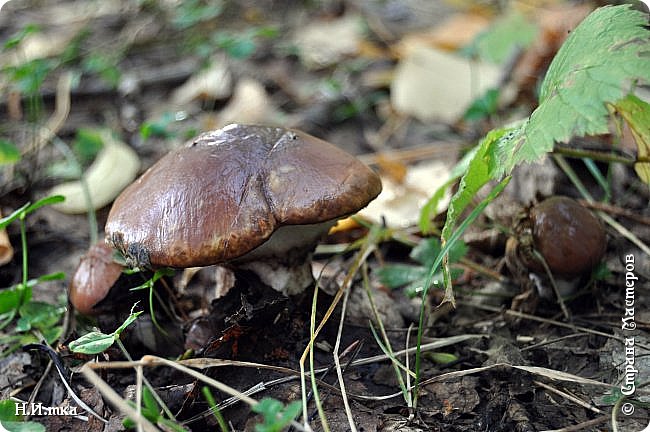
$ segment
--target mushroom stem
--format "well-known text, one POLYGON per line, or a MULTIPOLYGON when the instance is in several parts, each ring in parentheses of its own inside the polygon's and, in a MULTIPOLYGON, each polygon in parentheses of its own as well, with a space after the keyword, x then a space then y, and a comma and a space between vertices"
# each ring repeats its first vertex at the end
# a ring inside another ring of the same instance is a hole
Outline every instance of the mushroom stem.
POLYGON ((263 283, 287 296, 297 294, 303 291, 314 281, 311 266, 313 252, 318 242, 337 221, 331 220, 322 223, 292 226, 284 226, 275 231, 267 241, 257 248, 233 262, 233 267, 249 270, 256 274, 263 283))
POLYGON ((294 265, 288 266, 280 259, 271 259, 263 261, 252 261, 239 266, 242 269, 251 271, 257 275, 264 284, 287 296, 299 294, 314 282, 311 266, 311 261, 312 253, 308 253, 307 257, 303 257, 304 261, 295 263, 294 265))

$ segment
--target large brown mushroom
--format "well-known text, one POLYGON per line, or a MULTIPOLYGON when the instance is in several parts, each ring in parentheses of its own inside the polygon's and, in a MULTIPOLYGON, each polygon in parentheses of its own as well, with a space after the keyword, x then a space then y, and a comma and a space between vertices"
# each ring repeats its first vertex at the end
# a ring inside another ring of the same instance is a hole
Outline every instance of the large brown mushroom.
POLYGON ((210 265, 221 263, 255 272, 264 283, 287 295, 299 293, 313 281, 310 264, 312 252, 318 241, 337 220, 360 210, 381 192, 381 184, 377 175, 355 158, 333 145, 300 131, 281 128, 233 124, 218 130, 204 133, 162 158, 121 194, 114 203, 107 220, 106 233, 107 242, 125 256, 129 265, 141 267, 170 267, 181 268, 210 265))

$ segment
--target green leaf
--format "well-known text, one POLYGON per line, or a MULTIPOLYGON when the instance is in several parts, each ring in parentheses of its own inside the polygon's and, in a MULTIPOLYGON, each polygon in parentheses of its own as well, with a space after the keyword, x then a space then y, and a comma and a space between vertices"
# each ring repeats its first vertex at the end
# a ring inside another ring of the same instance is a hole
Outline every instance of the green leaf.
POLYGON ((44 275, 40 276, 35 280, 38 282, 44 282, 48 281, 61 280, 65 279, 66 274, 63 272, 53 272, 55 273, 51 273, 44 275))
POLYGON ((33 422, 21 422, 22 416, 17 414, 17 403, 12 400, 9 399, 5 400, 0 400, 0 431, 19 432, 45 432, 45 427, 39 423, 33 422))
POLYGON ((131 314, 126 319, 122 325, 117 329, 116 329, 114 333, 117 337, 131 324, 132 324, 143 311, 138 311, 140 312, 133 313, 133 309, 132 308, 131 314))
POLYGON ((614 103, 627 94, 636 79, 650 83, 650 31, 643 27, 647 24, 647 16, 638 11, 631 9, 631 5, 601 7, 590 14, 568 37, 553 60, 541 87, 539 105, 528 120, 513 136, 499 144, 499 158, 502 163, 501 174, 508 173, 521 161, 534 161, 553 149, 554 142, 568 142, 572 137, 608 133, 608 128, 606 103, 614 103))
POLYGON ((30 213, 34 211, 43 206, 52 204, 64 201, 65 197, 58 195, 47 197, 42 199, 33 204, 27 203, 15 211, 11 214, 1 219, 0 220, 0 229, 3 229, 15 220, 20 218, 23 219, 30 213))
POLYGON ((12 66, 5 69, 9 76, 10 81, 15 84, 22 93, 29 95, 37 95, 46 77, 54 67, 53 62, 47 59, 36 59, 16 66, 12 66))
POLYGON ((151 136, 166 138, 172 137, 174 135, 170 127, 176 120, 174 112, 165 112, 156 120, 143 123, 140 128, 140 135, 143 140, 147 140, 151 136))
POLYGON ((88 128, 81 128, 77 130, 75 139, 72 144, 72 149, 82 164, 90 163, 93 160, 103 147, 102 131, 88 128))
MULTIPOLYGON (((404 294, 411 298, 422 296, 427 282, 427 273, 426 271, 422 278, 409 284, 404 288, 404 294)), ((442 272, 438 272, 433 275, 429 281, 430 286, 438 288, 442 287, 443 281, 442 272)))
POLYGON ((0 400, 0 421, 19 421, 22 417, 16 414, 17 410, 16 409, 16 402, 7 398, 6 400, 0 400))
POLYGON ((14 164, 20 160, 21 156, 20 151, 15 145, 8 141, 0 138, 0 165, 14 164))
POLYGON ((461 179, 458 190, 451 199, 447 213, 447 219, 441 235, 443 239, 449 239, 458 219, 463 211, 471 202, 480 189, 497 175, 498 169, 496 161, 496 143, 505 136, 512 134, 514 129, 507 129, 503 128, 493 130, 488 133, 485 138, 481 141, 468 164, 467 171, 461 179))
POLYGON ((69 347, 71 351, 86 354, 96 354, 102 352, 110 347, 120 335, 129 325, 135 321, 142 311, 134 313, 133 310, 138 305, 137 301, 133 306, 129 316, 120 327, 110 334, 106 334, 101 332, 91 332, 82 336, 74 341, 70 342, 69 347))
POLYGON ((36 422, 21 422, 5 421, 1 421, 0 424, 6 431, 11 432, 44 432, 46 431, 45 427, 41 424, 36 422))
POLYGON ((4 51, 15 48, 17 46, 29 35, 37 32, 41 29, 37 25, 33 24, 28 24, 18 32, 5 41, 3 47, 4 51))
POLYGON ((82 66, 85 71, 99 75, 102 79, 110 85, 116 87, 120 79, 121 73, 117 66, 120 59, 119 54, 115 53, 111 55, 107 53, 93 53, 84 58, 82 66))
POLYGON ((144 387, 143 389, 142 398, 143 405, 148 411, 153 412, 158 412, 160 408, 159 408, 158 404, 155 399, 148 387, 144 387))
POLYGON ((43 337, 49 344, 53 344, 61 335, 63 330, 63 326, 57 325, 59 326, 54 326, 50 328, 42 329, 41 332, 43 336, 43 337))
POLYGON ((115 339, 114 334, 105 334, 101 332, 90 332, 69 343, 69 347, 71 351, 84 354, 97 354, 102 352, 109 348, 114 343, 115 339))
POLYGON ((15 287, 14 288, 6 289, 0 291, 0 315, 16 309, 20 306, 20 302, 22 297, 21 291, 15 287))
POLYGON ((439 187, 426 204, 422 208, 419 222, 419 226, 422 232, 426 234, 433 232, 431 220, 438 210, 438 205, 440 201, 445 195, 448 188, 455 183, 455 181, 461 177, 467 172, 470 163, 478 150, 479 146, 475 146, 463 156, 463 158, 455 165, 450 174, 450 178, 446 183, 439 187))
POLYGON ((282 428, 288 425, 291 421, 295 419, 301 411, 302 407, 300 401, 294 401, 288 404, 282 413, 278 423, 282 424, 282 428))
POLYGON ((433 361, 435 363, 441 365, 445 365, 454 362, 458 360, 458 356, 450 353, 443 353, 432 352, 428 353, 425 353, 426 357, 433 361))
POLYGON ((431 237, 423 240, 418 243, 412 250, 409 257, 427 267, 431 266, 431 265, 441 250, 440 242, 436 237, 431 237))
POLYGON ((31 301, 22 305, 19 310, 20 318, 17 323, 16 328, 17 331, 27 331, 33 328, 41 330, 47 329, 53 327, 61 318, 65 311, 65 307, 57 306, 43 302, 31 301))
POLYGON ((176 10, 176 13, 172 20, 172 24, 179 29, 187 29, 201 22, 213 19, 219 16, 223 10, 223 6, 221 1, 216 1, 207 2, 200 0, 189 0, 180 3, 176 10))
MULTIPOLYGON (((646 158, 650 157, 650 104, 640 99, 633 95, 628 95, 627 97, 616 102, 614 106, 617 112, 621 115, 628 125, 634 139, 637 145, 637 156, 640 158, 646 158)), ((640 162, 635 164, 634 168, 639 178, 645 183, 650 185, 650 163, 644 162, 640 162)))
POLYGON ((426 276, 426 271, 423 267, 403 264, 396 264, 394 265, 387 265, 377 270, 377 276, 382 284, 389 288, 397 288, 404 285, 421 280, 426 276))
POLYGON ((471 105, 464 114, 464 119, 470 121, 480 120, 488 117, 496 112, 498 108, 498 102, 500 91, 497 89, 488 89, 484 95, 474 100, 471 105))
POLYGON ((61 195, 54 195, 41 199, 34 203, 28 206, 24 211, 24 215, 31 213, 42 207, 58 203, 65 201, 65 197, 61 195))
POLYGON ((528 47, 534 40, 538 32, 538 28, 519 12, 513 10, 499 18, 484 32, 478 35, 468 50, 471 52, 475 52, 482 58, 493 63, 501 64, 508 60, 514 53, 516 49, 528 47))
POLYGON ((1 219, 0 220, 0 229, 3 229, 7 227, 10 223, 19 218, 30 205, 30 203, 27 203, 22 206, 13 212, 9 215, 1 219))
POLYGON ((285 407, 280 401, 272 398, 263 398, 258 404, 252 407, 252 410, 262 415, 265 423, 255 425, 255 431, 260 432, 280 432, 301 412, 301 401, 294 401, 285 407))

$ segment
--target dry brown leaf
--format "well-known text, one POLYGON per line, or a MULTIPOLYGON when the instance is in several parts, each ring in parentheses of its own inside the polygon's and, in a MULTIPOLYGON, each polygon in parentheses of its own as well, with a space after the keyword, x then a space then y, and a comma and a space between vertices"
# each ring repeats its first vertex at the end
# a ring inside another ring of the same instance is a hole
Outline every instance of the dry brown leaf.
POLYGON ((392 48, 398 58, 406 57, 417 46, 423 45, 447 51, 455 51, 470 43, 475 38, 477 34, 486 29, 491 22, 486 16, 473 13, 459 13, 451 16, 438 26, 434 28, 421 32, 412 33, 405 36, 392 48))

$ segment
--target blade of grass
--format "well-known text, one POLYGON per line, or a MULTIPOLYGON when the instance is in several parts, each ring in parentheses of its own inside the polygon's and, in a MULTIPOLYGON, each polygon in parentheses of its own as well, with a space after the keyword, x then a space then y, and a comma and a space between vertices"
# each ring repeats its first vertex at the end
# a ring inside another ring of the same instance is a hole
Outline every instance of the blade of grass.
POLYGON ((350 289, 345 291, 341 308, 341 313, 337 335, 333 352, 334 361, 342 399, 343 399, 344 408, 350 428, 350 432, 357 432, 357 430, 352 413, 346 391, 342 369, 340 363, 340 356, 339 356, 341 337, 343 330, 347 307, 350 289))
MULTIPOLYGON (((381 233, 379 227, 373 225, 356 254, 355 259, 347 273, 343 282, 339 288, 323 318, 316 329, 312 333, 309 341, 301 357, 299 362, 301 374, 301 380, 303 404, 303 419, 305 429, 309 428, 307 422, 308 418, 305 373, 305 363, 308 355, 312 352, 315 339, 331 316, 342 297, 344 292, 351 286, 353 279, 362 264, 374 249, 377 240, 381 233)), ((312 316, 315 305, 315 299, 312 308, 312 316)), ((317 285, 315 291, 319 289, 317 285)))
POLYGON ((404 379, 401 371, 404 370, 408 376, 413 373, 410 371, 395 358, 392 348, 381 319, 378 313, 372 296, 367 269, 367 265, 364 264, 362 268, 363 280, 363 284, 368 297, 372 312, 381 334, 381 338, 377 333, 372 322, 369 322, 371 331, 381 349, 390 359, 394 369, 399 386, 403 394, 404 399, 408 407, 412 409, 412 401, 410 393, 404 382, 404 379))
MULTIPOLYGON (((486 198, 482 200, 470 214, 457 228, 450 237, 443 245, 440 253, 431 267, 425 281, 422 296, 422 302, 420 310, 416 345, 415 368, 416 377, 415 377, 413 401, 413 408, 416 409, 417 405, 421 366, 421 353, 420 349, 424 330, 424 320, 427 295, 433 279, 444 257, 446 257, 450 249, 462 235, 469 225, 482 213, 486 206, 496 198, 500 194, 510 181, 511 177, 507 176, 492 189, 486 198)), ((447 285, 446 291, 451 290, 451 285, 447 285)), ((447 298, 447 292, 444 297, 447 298)), ((442 303, 445 303, 444 298, 442 303)))
POLYGON ((228 432, 228 427, 223 416, 220 411, 216 403, 216 401, 210 390, 208 386, 203 386, 201 390, 204 397, 208 403, 210 410, 215 418, 219 427, 222 432, 228 432))
MULTIPOLYGON (((314 354, 313 345, 315 341, 316 311, 318 293, 319 289, 315 286, 310 319, 310 336, 309 351, 310 373, 310 377, 313 397, 319 416, 323 430, 326 432, 330 431, 328 423, 323 409, 317 383, 314 362, 314 354)), ((305 417, 303 422, 308 423, 309 419, 305 417)), ((305 405, 303 402, 303 409, 305 405)))

